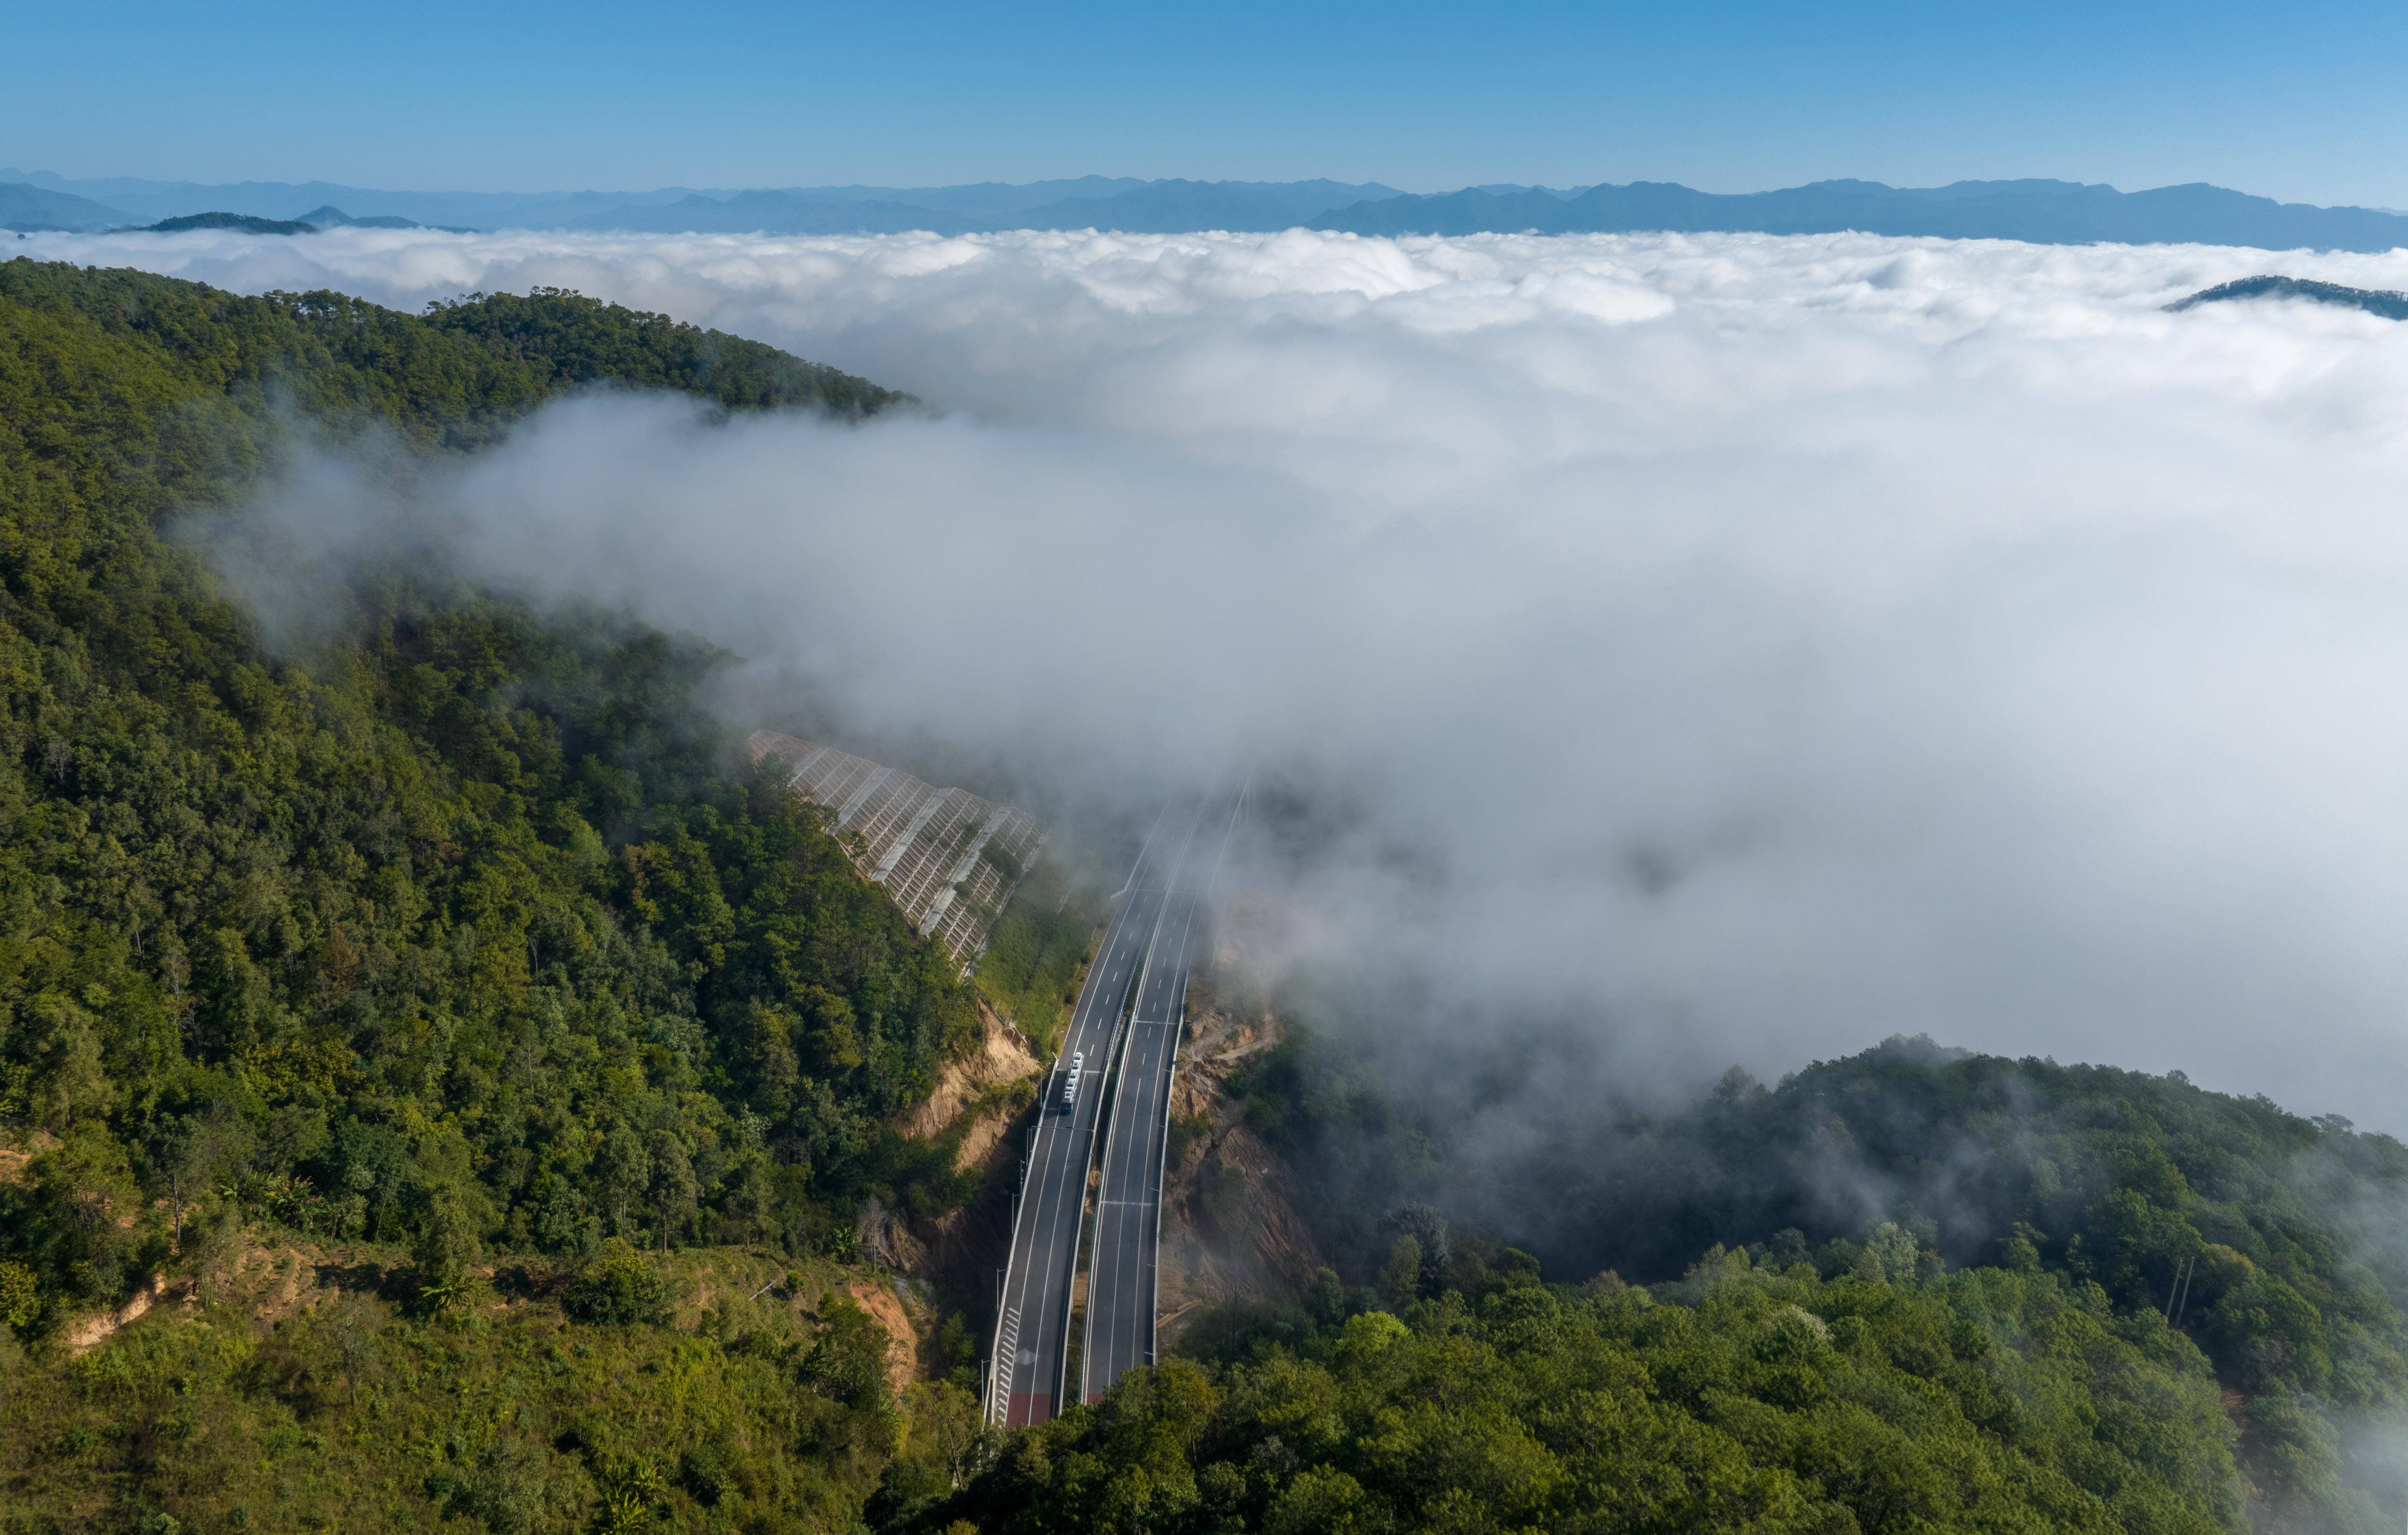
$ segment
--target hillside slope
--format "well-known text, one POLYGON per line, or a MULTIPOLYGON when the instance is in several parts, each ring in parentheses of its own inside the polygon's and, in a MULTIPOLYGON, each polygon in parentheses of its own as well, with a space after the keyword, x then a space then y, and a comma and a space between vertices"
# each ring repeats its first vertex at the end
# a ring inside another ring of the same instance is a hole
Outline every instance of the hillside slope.
POLYGON ((859 1269, 729 1247, 654 1256, 609 1250, 588 1265, 509 1262, 444 1313, 420 1313, 407 1255, 373 1246, 289 1236, 193 1252, 190 1268, 140 1319, 90 1352, 7 1361, 8 1414, 0 1419, 0 1526, 40 1530, 336 1530, 578 1531, 602 1528, 741 1529, 771 1535, 850 1527, 893 1464, 913 1477, 939 1476, 976 1437, 976 1401, 955 1383, 904 1381, 915 1329, 893 1285, 859 1269), (615 1278, 624 1303, 596 1308, 615 1278))
MULTIPOLYGON (((1919 1288, 1955 1272, 2046 1275, 2120 1325, 2155 1324, 2183 1335, 2224 1391, 2259 1528, 2387 1530, 2408 1515, 2408 1479, 2394 1450, 2408 1425, 2408 1150, 2393 1138, 2196 1086, 2182 1076, 1980 1055, 1907 1038, 1798 1072, 1769 1089, 1734 1069, 1703 1099, 1683 1107, 1599 1101, 1584 1112, 1540 1117, 1508 1155, 1484 1149, 1460 1113, 1398 1100, 1327 1037, 1298 1029, 1231 1086, 1311 1195, 1304 1212, 1352 1279, 1372 1276, 1401 1236, 1460 1247, 1511 1241, 1564 1278, 1612 1271, 1629 1281, 1677 1283, 1707 1254, 1736 1254, 1766 1271, 1919 1288)), ((1494 1054, 1427 1068, 1481 1083, 1501 1103, 1529 1091, 1494 1054)))
POLYGON ((290 452, 285 402, 336 435, 375 425, 430 451, 483 442, 558 389, 596 380, 684 388, 730 405, 878 409, 899 396, 764 348, 555 293, 479 299, 412 318, 332 294, 243 298, 154 276, 0 264, 0 1116, 56 1140, 0 1201, 0 1252, 34 1287, 7 1319, 31 1336, 126 1295, 168 1260, 177 1230, 240 1209, 316 1232, 420 1243, 438 1270, 482 1246, 572 1253, 616 1230, 655 1244, 706 1239, 839 1244, 865 1193, 902 1204, 953 1197, 948 1167, 919 1179, 910 1145, 878 1126, 925 1093, 939 1057, 976 1027, 970 995, 800 810, 738 781, 697 691, 719 657, 605 613, 537 614, 433 568, 377 569, 323 597, 335 639, 310 655, 271 653, 195 553, 161 535, 179 508, 237 497, 290 452))
MULTIPOLYGON (((1207 1356, 1134 1372, 1101 1408, 1077 1410, 1025 1435, 963 1490, 926 1495, 897 1523, 928 1535, 967 1527, 998 1535, 1074 1529, 1303 1532, 1745 1530, 1764 1535, 1934 1535, 1942 1530, 2192 1534, 2246 1529, 2231 1429, 2197 1353, 2156 1318, 2115 1319, 2095 1294, 2043 1277, 1977 1271, 1922 1286, 1760 1270, 1718 1253, 1686 1284, 1657 1296, 1606 1279, 1580 1289, 1541 1284, 1526 1260, 1455 1266, 1441 1288, 1401 1261, 1377 1292, 1347 1292, 1330 1277, 1296 1309, 1229 1330, 1207 1356)), ((899 1504, 910 1479, 895 1475, 881 1498, 899 1504)))
POLYGON ((849 1527, 889 1467, 958 1456, 978 1429, 967 1334, 852 1258, 869 1208, 936 1215, 976 1184, 949 1142, 912 1140, 897 1123, 978 1033, 969 988, 775 783, 744 780, 701 695, 721 655, 606 612, 530 610, 429 562, 371 567, 316 594, 324 638, 304 652, 272 650, 176 522, 186 508, 234 504, 292 458, 296 431, 428 455, 478 449, 561 390, 598 384, 683 390, 725 407, 873 413, 905 397, 765 347, 556 292, 478 297, 411 317, 330 293, 244 298, 170 279, 17 261, 0 264, 0 1528, 67 1530, 740 1528, 767 1531, 849 1527))

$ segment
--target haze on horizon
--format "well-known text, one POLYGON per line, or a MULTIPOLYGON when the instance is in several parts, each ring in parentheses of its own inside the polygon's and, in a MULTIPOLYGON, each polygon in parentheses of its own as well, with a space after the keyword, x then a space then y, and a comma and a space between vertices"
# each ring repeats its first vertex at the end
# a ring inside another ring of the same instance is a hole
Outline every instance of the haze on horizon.
POLYGON ((1527 0, 1470 14, 1442 7, 1218 7, 1189 13, 1071 7, 812 8, 727 3, 666 15, 641 6, 361 7, 332 13, 259 3, 200 11, 153 3, 113 8, 40 7, 15 20, 0 98, 0 164, 63 174, 477 190, 1016 182, 1099 173, 1260 181, 1327 177, 1426 192, 1499 181, 1562 186, 1655 179, 1738 193, 1845 176, 1912 185, 2040 176, 2140 188, 2201 180, 2294 202, 2408 208, 2408 172, 2389 151, 2408 120, 2392 62, 2408 50, 2408 15, 2394 7, 2332 0, 2269 21, 2261 7, 2046 4, 2002 12, 1951 12, 1868 0, 1812 13, 1754 2, 1703 10, 1527 0))

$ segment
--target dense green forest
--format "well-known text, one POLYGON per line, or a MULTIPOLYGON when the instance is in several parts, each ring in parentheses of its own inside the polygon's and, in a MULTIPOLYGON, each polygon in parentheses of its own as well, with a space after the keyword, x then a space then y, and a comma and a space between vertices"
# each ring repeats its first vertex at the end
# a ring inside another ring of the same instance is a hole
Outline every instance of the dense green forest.
POLYGON ((1443 1266, 1403 1238, 1378 1292, 1349 1294, 1326 1273, 1319 1290, 1282 1314, 1228 1317, 1207 1342, 1208 1364, 1176 1360, 1132 1378, 1101 1408, 1078 1411, 1002 1448, 984 1473, 957 1493, 891 1473, 881 1498, 907 1528, 935 1532, 960 1519, 990 1532, 1093 1530, 1329 1532, 1513 1530, 1912 1532, 1950 1530, 2205 1532, 2241 1528, 2244 1494, 2214 1379, 2196 1348, 2152 1313, 2117 1316, 2097 1288, 1993 1270, 1919 1282, 1769 1268, 1718 1250, 1659 1298, 1609 1277, 1578 1289, 1542 1284, 1526 1255, 1454 1250, 1443 1266))
POLYGON ((1964 1270, 2047 1276, 2122 1319, 2157 1317, 2183 1334, 2213 1371, 2241 1434, 2240 1461, 2265 1528, 2391 1530, 2408 1513, 2408 1147, 2337 1118, 2304 1119, 2269 1101, 2204 1091, 2183 1077, 1975 1054, 1902 1037, 1854 1057, 1816 1064, 1767 1089, 1735 1069, 1698 1103, 1674 1110, 1600 1104, 1593 1113, 1550 1117, 1508 1156, 1466 1155, 1455 1120, 1400 1100, 1327 1038, 1301 1028, 1238 1084, 1248 1119, 1296 1163, 1313 1205, 1308 1215, 1355 1273, 1373 1271, 1410 1212, 1444 1229, 1433 1199, 1487 1236, 1525 1244, 1554 1273, 1675 1282, 1708 1250, 1738 1251, 1770 1271, 1922 1283, 1964 1270))
POLYGON ((49 1138, 0 1210, 16 1327, 37 1334, 69 1311, 121 1298, 162 1262, 182 1228, 258 1212, 305 1232, 419 1243, 435 1269, 454 1270, 480 1247, 582 1252, 611 1233, 649 1241, 765 1240, 799 1251, 842 1244, 857 1198, 950 1199, 876 1124, 923 1096, 941 1054, 975 1026, 969 996, 804 812, 767 787, 736 782, 696 692, 717 655, 604 613, 537 613, 432 571, 368 571, 346 593, 336 642, 307 657, 271 655, 197 557, 159 536, 176 509, 234 497, 288 452, 291 405, 331 430, 380 426, 430 448, 474 445, 559 388, 608 379, 691 390, 729 406, 877 409, 898 397, 761 347, 556 293, 471 300, 411 318, 331 294, 242 298, 161 278, 16 262, 0 270, 0 1112, 49 1138))

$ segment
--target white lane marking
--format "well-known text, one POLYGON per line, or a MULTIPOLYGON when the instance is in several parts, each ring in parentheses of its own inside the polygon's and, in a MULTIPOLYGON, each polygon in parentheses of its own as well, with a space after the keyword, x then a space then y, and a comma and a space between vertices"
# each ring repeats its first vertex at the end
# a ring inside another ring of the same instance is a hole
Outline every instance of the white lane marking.
MULTIPOLYGON (((1034 1263, 1038 1250, 1058 1248, 1061 1227, 1059 1196, 1073 1168, 1067 1155, 1048 1155, 1061 1150, 1050 1125, 1040 1122, 1031 1145, 1032 1163, 1051 1171, 1039 1170, 1033 1197, 1024 1202, 1020 1213, 1026 1217, 1027 1256, 1034 1263)), ((1030 1287, 1047 1275, 1017 1271, 1023 1255, 1020 1222, 1015 1222, 1014 1239, 1008 1256, 1004 1287, 1007 1299, 1014 1293, 1014 1278, 1019 1279, 1018 1292, 1025 1302, 1030 1287)), ((1132 908, 1124 904, 1114 914, 1106 940, 1108 954, 1119 954, 1122 971, 1127 967, 1129 929, 1124 924, 1132 908)), ((1104 993, 1093 985, 1093 973, 1074 1013, 1074 1035, 1080 1032, 1082 1012, 1091 1029, 1104 993)), ((1166 803, 1141 846, 1130 883, 1133 887, 1171 806, 1166 803)), ((1068 1301, 1075 1282, 1077 1246, 1074 1239, 1070 1248, 1071 1285, 1066 1288, 1061 1318, 1067 1345, 1068 1301)), ((1009 1390, 1003 1402, 990 1404, 999 1423, 1008 1408, 1009 1390)), ((1093 1129, 1088 1129, 1087 1161, 1093 1162, 1093 1129)), ((1039 1323, 1040 1337, 1047 1327, 1047 1317, 1040 1312, 1039 1323)), ((1084 1165, 1079 1167, 1082 1210, 1084 1165)), ((1073 1124, 1068 1129, 1078 1134, 1081 1128, 1073 1124)))

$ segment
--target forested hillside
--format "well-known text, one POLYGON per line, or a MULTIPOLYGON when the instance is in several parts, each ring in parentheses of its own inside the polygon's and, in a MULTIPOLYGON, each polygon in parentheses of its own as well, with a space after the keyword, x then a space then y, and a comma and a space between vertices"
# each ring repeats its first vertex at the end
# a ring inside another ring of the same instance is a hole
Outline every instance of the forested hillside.
POLYGON ((908 1474, 889 1478, 885 1506, 907 1508, 904 1527, 934 1532, 965 1518, 985 1531, 1105 1530, 1330 1532, 1514 1530, 1909 1532, 1953 1530, 2204 1532, 2242 1528, 2243 1490, 2213 1379, 2190 1343, 2153 1316, 2115 1317, 2097 1292, 2043 1275, 1979 1271, 1918 1284, 1753 1267, 1743 1255, 1715 1254, 1660 1298, 1608 1277, 1579 1289, 1542 1285, 1526 1255, 1457 1253, 1441 1265, 1409 1248, 1372 1292, 1349 1294, 1331 1278, 1287 1314, 1243 1320, 1222 1338, 1213 1368, 1179 1360, 1131 1379, 1108 1403, 1028 1433, 965 1490, 911 1503, 908 1474))
MULTIPOLYGON (((357 1425, 311 1428, 375 1447, 343 1501, 407 1523, 477 1509, 480 1485, 546 1488, 566 1517, 636 1486, 638 1510, 746 1499, 678 1488, 677 1433, 742 1434, 737 1383, 647 1389, 662 1343, 611 1342, 609 1327, 650 1325, 675 1298, 635 1252, 727 1242, 796 1260, 848 1251, 861 1200, 938 1211, 962 1192, 946 1155, 880 1127, 924 1094, 943 1055, 976 1026, 967 988, 782 792, 738 780, 697 690, 721 656, 606 612, 536 612, 436 568, 378 568, 322 596, 330 638, 308 655, 272 653, 197 554, 165 536, 179 509, 233 502, 286 459, 298 423, 324 438, 377 429, 429 452, 475 448, 558 390, 596 382, 686 390, 727 407, 875 412, 902 397, 764 347, 555 292, 468 300, 409 317, 331 293, 245 298, 167 279, 19 262, 0 265, 0 1355, 19 1362, 0 1457, 5 1528, 130 1528, 144 1508, 198 1510, 251 1496, 236 1524, 326 1526, 294 1479, 243 1474, 301 1416, 337 1411, 311 1382, 310 1349, 337 1362, 357 1425), (474 1416, 388 1436, 372 1423, 426 1381, 480 1378, 546 1336, 541 1306, 505 1339, 413 1330, 490 1293, 471 1273, 517 1255, 522 1287, 605 1329, 555 1358, 589 1356, 581 1385, 548 1399, 590 1442, 564 1456, 474 1416), (258 1241, 297 1241, 357 1283, 336 1335, 314 1324, 271 1366, 231 1291, 258 1241), (170 1274, 202 1276, 201 1313, 149 1324, 72 1370, 72 1334, 170 1274), (465 1462, 451 1481, 390 1478, 427 1434, 465 1462), (614 1348, 633 1373, 605 1403, 595 1373, 614 1348), (167 1430, 158 1392, 192 1397, 167 1430), (671 1445, 667 1468, 614 1460, 671 1445), (605 1298, 577 1306, 584 1271, 605 1298)), ((896 1445, 892 1402, 828 1360, 845 1312, 821 1304, 801 1327, 757 1319, 752 1365, 832 1407, 783 1409, 796 1431, 750 1451, 699 1449, 790 1518, 848 1517, 896 1445)))
POLYGON ((1322 1205, 1312 1213, 1335 1248, 1369 1273, 1400 1234, 1447 1226, 1421 1198, 1441 1200, 1470 1231, 1528 1245, 1552 1273, 1572 1278, 1610 1270, 1631 1282, 1679 1281, 1706 1251, 1740 1253, 1760 1271, 1926 1288, 1968 1271, 2046 1277, 2116 1326, 2172 1325, 2223 1391, 2261 1528, 2388 1531, 2408 1510, 2408 1146, 2335 1118, 2305 1119, 2269 1101, 2204 1091, 2183 1077, 1975 1054, 1902 1037, 1854 1057, 1813 1065, 1769 1089, 1735 1070, 1698 1103, 1673 1112, 1615 1105, 1547 1122, 1510 1157, 1463 1155, 1455 1126, 1390 1098, 1340 1048, 1301 1030, 1240 1084, 1249 1118, 1290 1155, 1322 1205))
POLYGON ((16 263, 0 266, 0 1112, 55 1141, 7 1196, 0 1240, 35 1289, 11 1300, 11 1325, 37 1333, 72 1309, 117 1299, 164 1261, 177 1228, 260 1209, 304 1231, 418 1242, 440 1269, 490 1243, 557 1253, 616 1232, 654 1242, 751 1236, 804 1247, 836 1241, 863 1189, 908 1202, 913 1190, 874 1124, 923 1094, 940 1053, 972 1026, 972 1003, 941 964, 784 797, 733 782, 695 690, 716 656, 604 614, 538 615, 435 574, 379 572, 348 594, 340 643, 309 657, 270 655, 196 558, 158 536, 177 508, 236 495, 284 452, 286 402, 337 428, 377 423, 429 446, 476 443, 561 386, 604 379, 691 389, 728 404, 876 409, 896 396, 760 347, 558 294, 468 301, 415 319, 331 294, 240 298, 159 278, 16 263))
POLYGON ((975 1399, 944 1380, 890 1389, 887 1334, 824 1260, 781 1270, 756 1254, 723 1249, 646 1255, 608 1248, 563 1289, 557 1264, 509 1264, 469 1302, 432 1313, 406 1298, 407 1272, 381 1290, 362 1248, 251 1244, 245 1270, 213 1258, 198 1306, 165 1305, 80 1358, 43 1349, 0 1374, 10 1411, 0 1422, 0 1528, 48 1531, 433 1530, 516 1532, 699 1528, 777 1532, 850 1529, 891 1466, 899 1481, 936 1478, 979 1440, 975 1399))

